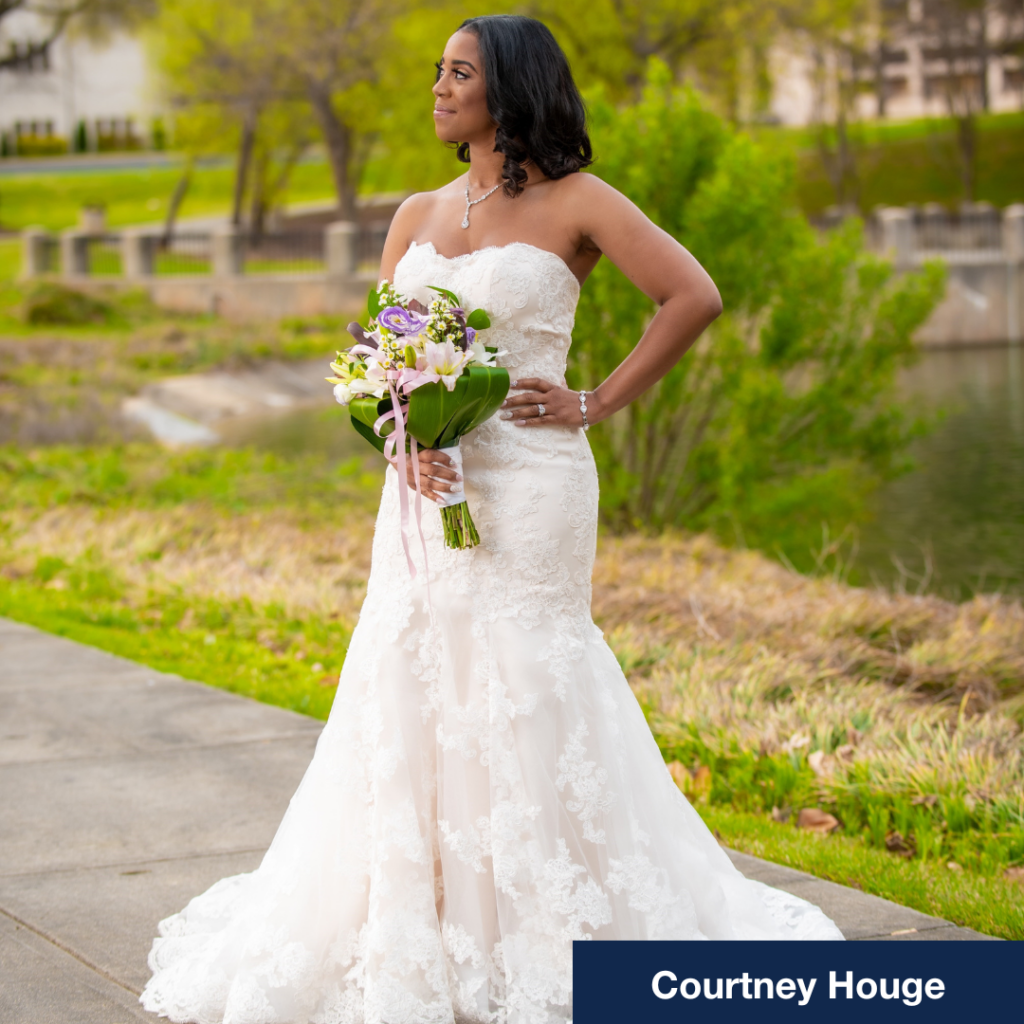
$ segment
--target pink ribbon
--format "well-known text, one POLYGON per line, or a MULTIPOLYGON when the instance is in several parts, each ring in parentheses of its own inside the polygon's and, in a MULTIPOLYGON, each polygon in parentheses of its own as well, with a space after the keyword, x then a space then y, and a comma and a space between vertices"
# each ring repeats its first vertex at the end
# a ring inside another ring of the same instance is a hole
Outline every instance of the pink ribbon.
MULTIPOLYGON (((393 409, 379 417, 373 426, 374 433, 379 437, 385 423, 393 419, 395 423, 395 431, 385 440, 384 455, 396 468, 399 478, 399 496, 402 542, 411 577, 416 578, 417 571, 411 555, 408 537, 409 510, 405 442, 405 423, 408 410, 400 404, 394 381, 399 378, 399 372, 387 371, 388 386, 393 409)), ((422 527, 421 504, 422 491, 416 439, 410 435, 410 449, 416 493, 414 507, 418 534, 423 552, 428 604, 433 615, 430 593, 428 555, 422 527)))

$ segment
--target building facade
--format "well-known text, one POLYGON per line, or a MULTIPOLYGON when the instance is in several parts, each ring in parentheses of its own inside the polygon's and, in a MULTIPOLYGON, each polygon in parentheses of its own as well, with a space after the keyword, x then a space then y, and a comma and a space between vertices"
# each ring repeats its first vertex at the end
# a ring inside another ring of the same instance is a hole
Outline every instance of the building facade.
MULTIPOLYGON (((145 51, 139 40, 123 33, 115 33, 103 43, 67 33, 58 38, 45 52, 0 71, 0 126, 6 155, 40 155, 65 151, 144 148, 153 144, 154 124, 160 108, 154 103, 145 51)), ((7 52, 28 51, 29 44, 43 38, 45 27, 30 12, 16 12, 4 18, 1 44, 7 52)))
POLYGON ((956 0, 887 0, 881 4, 882 22, 851 35, 825 41, 795 32, 773 51, 772 69, 775 86, 771 106, 773 117, 782 124, 799 125, 834 120, 837 105, 844 102, 846 115, 853 119, 945 117, 955 113, 1008 112, 1024 110, 1024 5, 1006 0, 991 0, 985 7, 971 7, 956 0))

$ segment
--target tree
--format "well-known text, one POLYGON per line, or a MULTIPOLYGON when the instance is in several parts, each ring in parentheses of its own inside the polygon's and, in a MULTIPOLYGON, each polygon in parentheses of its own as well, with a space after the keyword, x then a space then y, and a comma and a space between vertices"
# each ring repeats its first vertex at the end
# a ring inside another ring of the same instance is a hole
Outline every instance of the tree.
MULTIPOLYGON (((252 196, 251 222, 259 232, 268 206, 283 187, 294 164, 311 140, 309 119, 304 108, 287 98, 290 72, 272 34, 273 23, 259 1, 229 6, 198 0, 166 0, 153 41, 171 101, 179 110, 177 133, 179 143, 192 157, 210 152, 235 151, 236 163, 231 220, 240 226, 247 194, 252 196), (287 117, 278 109, 285 105, 287 117)), ((188 163, 175 194, 179 203, 190 178, 192 163, 188 163)))
POLYGON ((870 0, 815 0, 806 4, 794 4, 785 10, 783 20, 790 40, 803 39, 812 64, 813 113, 816 147, 839 206, 847 210, 859 206, 859 178, 850 127, 857 116, 857 100, 866 85, 865 72, 873 65, 880 38, 879 8, 870 0))
POLYGON ((308 102, 319 127, 333 175, 339 210, 344 219, 354 219, 358 181, 372 141, 377 100, 373 88, 379 80, 381 66, 396 56, 388 44, 392 24, 400 19, 406 6, 404 0, 264 0, 276 49, 284 59, 293 93, 301 93, 308 102))
POLYGON ((759 114, 768 103, 768 51, 780 24, 779 11, 799 0, 535 0, 529 10, 552 28, 570 57, 576 75, 583 85, 601 83, 612 100, 636 99, 644 83, 648 61, 654 56, 668 67, 674 80, 690 79, 710 95, 725 116, 734 121, 759 114))
POLYGON ((1019 23, 1024 12, 1024 0, 921 0, 920 21, 908 27, 916 27, 924 37, 924 61, 940 67, 942 72, 930 75, 930 81, 938 86, 950 117, 955 121, 961 179, 964 197, 968 202, 974 199, 976 186, 977 142, 976 120, 979 113, 988 110, 990 103, 988 73, 992 55, 1019 42, 1024 36, 1019 23))
MULTIPOLYGON (((895 279, 890 265, 865 253, 856 221, 822 241, 797 211, 792 197, 792 168, 713 116, 693 91, 673 86, 669 70, 655 63, 640 102, 618 110, 601 96, 591 96, 595 149, 603 156, 593 169, 643 208, 659 225, 686 244, 708 269, 722 292, 726 313, 695 347, 658 385, 621 413, 591 429, 590 437, 602 476, 602 513, 606 523, 618 528, 678 526, 711 530, 751 544, 807 549, 822 520, 841 527, 865 515, 865 498, 879 482, 900 469, 914 428, 894 396, 894 374, 916 355, 911 337, 943 293, 943 273, 936 266, 895 279)), ((573 387, 594 387, 633 348, 654 308, 617 269, 602 261, 584 287, 578 309, 570 379, 573 387)))

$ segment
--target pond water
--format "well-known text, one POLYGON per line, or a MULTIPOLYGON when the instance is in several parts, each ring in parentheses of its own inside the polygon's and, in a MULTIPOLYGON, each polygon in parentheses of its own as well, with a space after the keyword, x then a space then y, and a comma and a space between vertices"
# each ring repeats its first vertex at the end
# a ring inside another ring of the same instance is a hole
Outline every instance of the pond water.
POLYGON ((1024 594, 1024 349, 1021 345, 926 352, 919 364, 905 374, 900 386, 908 400, 944 417, 931 433, 913 446, 917 469, 887 484, 875 498, 873 522, 861 529, 854 573, 864 579, 932 591, 954 599, 964 599, 978 591, 1024 594))
MULTIPOLYGON (((850 577, 854 582, 877 583, 918 592, 929 591, 960 601, 980 590, 1024 594, 1024 347, 1005 346, 926 352, 918 364, 904 374, 900 385, 907 402, 928 415, 943 417, 933 431, 913 446, 917 469, 887 484, 875 498, 872 521, 858 530, 850 577)), ((287 455, 309 451, 334 460, 370 454, 367 444, 349 428, 346 410, 331 404, 236 425, 228 442, 252 444, 287 455)), ((853 542, 844 545, 847 558, 854 550, 853 542)))

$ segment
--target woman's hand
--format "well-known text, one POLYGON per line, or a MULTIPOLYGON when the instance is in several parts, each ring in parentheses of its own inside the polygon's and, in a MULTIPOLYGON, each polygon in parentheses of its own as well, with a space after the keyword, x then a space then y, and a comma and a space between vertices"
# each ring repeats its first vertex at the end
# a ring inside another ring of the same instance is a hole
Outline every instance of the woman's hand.
MULTIPOLYGON (((436 449, 419 449, 417 453, 419 464, 421 495, 437 503, 442 493, 459 492, 463 491, 462 476, 453 468, 454 462, 449 456, 436 449)), ((412 460, 406 462, 408 487, 415 490, 416 486, 412 460)))
MULTIPOLYGON (((579 393, 540 378, 527 378, 511 381, 511 389, 517 392, 508 396, 502 406, 501 419, 513 419, 515 425, 521 427, 551 426, 556 425, 580 428, 583 424, 579 393)), ((588 421, 591 425, 599 419, 590 401, 596 396, 588 392, 588 421)))

